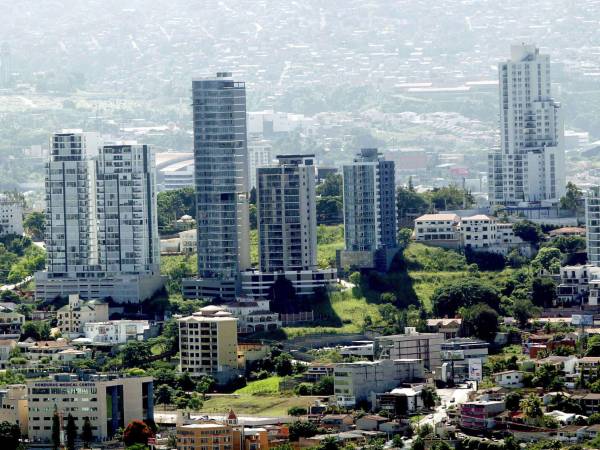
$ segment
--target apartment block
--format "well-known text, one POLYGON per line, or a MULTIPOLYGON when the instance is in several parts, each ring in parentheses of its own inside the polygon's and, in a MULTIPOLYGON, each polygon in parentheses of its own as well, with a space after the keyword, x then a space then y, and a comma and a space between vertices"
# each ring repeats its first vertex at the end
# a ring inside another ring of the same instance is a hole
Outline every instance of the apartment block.
POLYGON ((418 333, 408 327, 406 334, 402 334, 378 337, 375 341, 375 355, 381 359, 388 359, 392 360, 403 359, 417 359, 422 360, 425 368, 432 371, 441 364, 441 346, 444 341, 444 334, 440 333, 418 333))
POLYGON ((18 235, 22 235, 24 230, 23 227, 23 202, 19 199, 15 199, 8 196, 0 196, 0 237, 13 234, 18 235))
POLYGON ((124 428, 133 420, 146 420, 153 419, 153 382, 151 377, 124 377, 112 374, 90 374, 79 377, 73 374, 56 374, 46 380, 32 380, 27 382, 28 396, 28 412, 29 416, 28 435, 31 442, 37 444, 50 443, 52 439, 52 419, 54 411, 58 411, 63 431, 66 426, 66 418, 70 413, 74 418, 80 435, 86 417, 90 420, 95 441, 101 442, 111 438, 119 428, 124 428))
POLYGON ((337 364, 334 369, 334 388, 337 406, 354 407, 357 402, 370 401, 374 400, 374 394, 385 392, 397 387, 402 383, 422 380, 424 376, 423 360, 419 359, 394 359, 371 361, 362 361, 337 364))
POLYGON ((565 173, 564 132, 560 104, 552 98, 551 85, 550 56, 540 53, 538 48, 533 45, 523 43, 511 46, 511 57, 508 61, 500 63, 498 67, 499 80, 500 126, 501 146, 489 151, 489 203, 512 206, 524 203, 557 203, 565 192, 565 173))
MULTIPOLYGON (((395 165, 393 161, 386 161, 376 148, 364 148, 351 164, 343 166, 343 177, 345 249, 339 258, 350 260, 343 265, 353 265, 354 258, 360 267, 364 266, 362 259, 366 257, 367 267, 376 267, 376 252, 383 253, 387 250, 392 250, 396 248, 396 231, 395 165)), ((385 270, 388 265, 386 261, 390 258, 384 258, 386 262, 381 269, 385 270)))
POLYGON ((132 143, 104 145, 97 134, 74 130, 54 134, 52 138, 50 159, 46 166, 46 228, 47 270, 35 273, 37 299, 50 300, 58 296, 77 294, 86 299, 109 297, 118 302, 138 302, 149 297, 164 284, 159 272, 159 244, 157 227, 155 165, 153 151, 149 146, 132 143))
POLYGON ((209 307, 190 316, 178 319, 180 334, 179 340, 180 344, 180 365, 182 372, 187 372, 193 377, 200 377, 206 375, 211 375, 219 381, 226 382, 237 373, 238 364, 237 359, 237 319, 232 314, 217 307, 209 307))

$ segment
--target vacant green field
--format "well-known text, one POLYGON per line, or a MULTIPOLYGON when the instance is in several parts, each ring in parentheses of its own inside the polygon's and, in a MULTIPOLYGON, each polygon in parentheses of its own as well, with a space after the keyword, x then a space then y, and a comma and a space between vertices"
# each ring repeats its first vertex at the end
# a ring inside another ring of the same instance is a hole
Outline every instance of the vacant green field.
POLYGON ((381 319, 377 305, 368 303, 364 297, 354 297, 350 290, 338 292, 332 292, 330 296, 330 305, 322 305, 321 308, 315 311, 316 314, 326 314, 332 318, 328 321, 324 321, 321 326, 307 327, 288 327, 284 328, 285 335, 289 338, 311 334, 334 334, 357 333, 361 332, 363 323, 366 316, 370 316, 375 324, 381 319))
POLYGON ((201 410, 202 413, 211 414, 218 413, 225 414, 232 409, 238 414, 258 415, 274 417, 288 416, 288 410, 294 406, 307 408, 319 397, 306 397, 274 395, 272 396, 254 395, 242 394, 244 395, 214 396, 205 401, 201 410))
POLYGON ((262 380, 253 381, 249 383, 244 387, 235 391, 234 394, 261 395, 275 395, 279 393, 279 384, 283 377, 273 376, 262 380))

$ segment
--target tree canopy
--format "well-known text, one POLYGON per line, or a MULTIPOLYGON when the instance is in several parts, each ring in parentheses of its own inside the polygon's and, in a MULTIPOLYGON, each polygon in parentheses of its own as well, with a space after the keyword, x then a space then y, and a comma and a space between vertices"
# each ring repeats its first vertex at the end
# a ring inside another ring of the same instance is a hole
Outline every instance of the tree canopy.
POLYGON ((431 299, 434 313, 437 317, 454 317, 461 307, 467 307, 482 303, 487 305, 497 311, 500 303, 500 294, 495 288, 475 278, 468 278, 455 281, 444 286, 438 287, 434 292, 431 299))

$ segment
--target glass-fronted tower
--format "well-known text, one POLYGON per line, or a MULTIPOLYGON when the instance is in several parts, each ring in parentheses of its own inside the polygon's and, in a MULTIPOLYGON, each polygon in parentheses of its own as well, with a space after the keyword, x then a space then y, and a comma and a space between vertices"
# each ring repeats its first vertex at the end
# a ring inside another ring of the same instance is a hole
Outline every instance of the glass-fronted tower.
POLYGON ((245 83, 233 80, 230 73, 217 73, 215 78, 193 80, 193 118, 195 173, 198 267, 197 296, 232 297, 239 288, 238 278, 239 272, 249 267, 248 167, 247 162, 246 105, 245 83))

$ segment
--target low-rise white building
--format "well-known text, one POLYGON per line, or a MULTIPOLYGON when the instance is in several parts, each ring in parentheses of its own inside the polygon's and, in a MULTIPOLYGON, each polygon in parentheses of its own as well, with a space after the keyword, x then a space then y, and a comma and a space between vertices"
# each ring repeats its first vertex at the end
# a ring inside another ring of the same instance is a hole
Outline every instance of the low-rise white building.
POLYGON ((337 405, 343 407, 354 407, 357 402, 374 400, 374 394, 386 392, 397 387, 402 383, 406 382, 421 381, 424 377, 424 371, 422 359, 397 359, 395 360, 361 361, 349 363, 342 363, 335 366, 334 371, 334 390, 337 405))
POLYGON ((7 311, 0 311, 0 339, 18 339, 20 335, 22 326, 25 321, 25 316, 16 312, 5 310, 7 311))
POLYGON ((524 372, 517 370, 510 370, 506 371, 500 372, 493 374, 493 378, 496 385, 506 388, 522 388, 523 384, 524 372))
POLYGON ((196 253, 197 247, 197 232, 195 228, 190 230, 186 230, 179 233, 180 247, 180 252, 184 254, 191 254, 196 253))
POLYGON ((113 321, 92 322, 88 322, 83 325, 83 333, 86 339, 90 339, 92 343, 111 344, 122 344, 132 340, 144 340, 146 331, 150 329, 150 325, 148 321, 144 320, 111 320, 113 321))
POLYGON ((11 355, 12 350, 14 350, 17 346, 17 341, 10 339, 0 340, 0 369, 4 369, 6 368, 11 355))
MULTIPOLYGON (((593 287, 593 281, 600 280, 600 268, 589 264, 584 265, 563 266, 560 271, 560 282, 557 288, 557 297, 559 305, 586 304, 591 304, 591 290, 593 287)), ((594 300, 597 301, 597 295, 594 295, 594 300)))
POLYGON ((240 299, 236 302, 224 304, 223 307, 238 319, 238 333, 250 333, 264 331, 271 331, 281 327, 281 322, 277 313, 271 312, 269 300, 261 299, 240 299))
POLYGON ((498 242, 496 228, 496 220, 486 215, 480 214, 462 218, 460 228, 463 247, 474 250, 481 249, 487 249, 497 244, 498 242))
POLYGON ((450 245, 454 245, 458 246, 460 242, 460 217, 455 214, 426 214, 419 217, 415 220, 415 240, 419 242, 427 242, 436 243, 446 242, 450 245))

